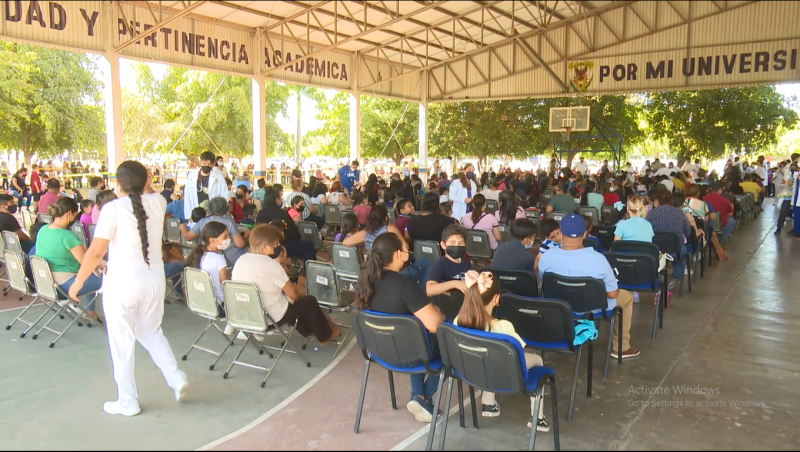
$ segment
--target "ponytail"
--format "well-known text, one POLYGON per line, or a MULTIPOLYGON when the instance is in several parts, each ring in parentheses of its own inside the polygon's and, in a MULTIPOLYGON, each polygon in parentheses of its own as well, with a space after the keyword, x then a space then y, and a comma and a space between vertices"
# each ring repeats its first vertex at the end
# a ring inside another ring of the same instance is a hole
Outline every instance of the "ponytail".
POLYGON ((378 204, 370 209, 366 219, 365 228, 368 234, 373 234, 383 227, 387 225, 388 215, 388 211, 384 205, 378 204))
POLYGON ((477 224, 483 214, 483 209, 486 203, 484 195, 480 194, 475 194, 472 199, 473 209, 471 217, 473 224, 477 224))
POLYGON ((388 234, 380 234, 373 243, 372 249, 367 255, 365 265, 360 274, 356 289, 356 295, 354 303, 355 307, 359 309, 370 309, 371 299, 375 291, 375 285, 384 275, 386 266, 392 263, 394 255, 397 251, 402 250, 402 239, 395 234, 388 234))
POLYGON ((458 314, 458 325, 461 327, 483 331, 490 326, 493 319, 491 315, 486 312, 485 306, 493 300, 496 295, 500 293, 500 286, 499 281, 495 281, 483 294, 480 293, 479 284, 474 284, 468 288, 465 294, 463 303, 458 314))
POLYGON ((142 202, 142 196, 146 182, 148 178, 147 171, 141 163, 134 161, 125 161, 117 168, 117 181, 122 191, 127 194, 131 202, 133 214, 137 222, 137 227, 141 243, 142 254, 145 262, 149 268, 150 264, 148 249, 149 247, 149 241, 147 232, 146 221, 148 218, 142 202))
POLYGON ((210 238, 218 238, 227 230, 227 226, 222 223, 214 221, 211 221, 205 224, 201 232, 200 242, 194 247, 189 255, 186 259, 185 267, 197 268, 199 269, 203 257, 210 243, 210 238))

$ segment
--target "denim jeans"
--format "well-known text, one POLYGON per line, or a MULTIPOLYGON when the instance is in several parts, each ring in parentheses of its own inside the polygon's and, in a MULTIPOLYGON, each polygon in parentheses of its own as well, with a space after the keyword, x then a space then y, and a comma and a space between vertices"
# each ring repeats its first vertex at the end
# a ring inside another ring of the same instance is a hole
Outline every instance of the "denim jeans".
POLYGON ((687 253, 687 249, 685 245, 682 245, 678 256, 672 255, 674 260, 672 264, 673 266, 673 279, 680 279, 683 272, 684 263, 687 253))
POLYGON ((413 277, 414 279, 418 279, 420 285, 424 292, 426 288, 425 286, 427 281, 427 276, 430 269, 430 263, 429 259, 425 258, 421 258, 416 260, 413 264, 408 264, 401 272, 402 274, 413 277))
POLYGON ((8 193, 17 199, 18 208, 22 208, 24 200, 28 200, 26 206, 29 207, 31 206, 32 196, 30 192, 26 190, 22 193, 18 192, 15 188, 11 188, 8 193))
MULTIPOLYGON (((410 374, 411 388, 411 400, 413 400, 421 395, 425 402, 431 402, 433 396, 436 392, 439 381, 439 375, 417 374, 410 374)), ((435 360, 440 358, 440 354, 438 344, 434 339, 431 343, 432 353, 431 359, 435 360)), ((419 365, 422 363, 415 363, 415 365, 419 365)))
POLYGON ((722 229, 722 233, 721 242, 725 242, 732 232, 736 225, 736 220, 732 218, 727 218, 727 224, 722 229))
MULTIPOLYGON (((102 276, 98 276, 92 272, 84 283, 84 285, 78 293, 79 297, 98 290, 102 287, 102 276)), ((82 301, 87 311, 95 311, 93 297, 86 296, 82 301)), ((75 280, 75 276, 74 276, 58 287, 66 294, 67 294, 75 280)))
POLYGON ((177 283, 182 273, 185 265, 181 262, 165 262, 164 265, 165 277, 170 280, 171 284, 175 287, 176 292, 181 295, 183 294, 183 290, 182 285, 177 283))

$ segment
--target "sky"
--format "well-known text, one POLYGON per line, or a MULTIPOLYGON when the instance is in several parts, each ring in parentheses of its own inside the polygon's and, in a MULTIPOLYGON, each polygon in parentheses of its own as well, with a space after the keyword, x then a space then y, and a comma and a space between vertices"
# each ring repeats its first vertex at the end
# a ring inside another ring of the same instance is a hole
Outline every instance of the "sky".
MULTIPOLYGON (((301 102, 301 134, 303 135, 322 126, 322 121, 317 120, 315 116, 316 111, 315 107, 316 103, 310 99, 304 98, 301 102)), ((295 100, 292 97, 288 103, 287 113, 286 117, 277 117, 276 121, 283 131, 293 135, 296 133, 297 105, 295 100)), ((121 59, 120 73, 121 83, 122 86, 133 92, 137 92, 136 85, 136 75, 132 60, 121 59)), ((796 96, 800 101, 800 83, 777 85, 777 91, 785 96, 796 96)), ((153 73, 156 78, 162 77, 168 68, 168 65, 155 63, 146 63, 150 65, 153 73)), ((334 90, 324 90, 329 97, 337 92, 334 90)))

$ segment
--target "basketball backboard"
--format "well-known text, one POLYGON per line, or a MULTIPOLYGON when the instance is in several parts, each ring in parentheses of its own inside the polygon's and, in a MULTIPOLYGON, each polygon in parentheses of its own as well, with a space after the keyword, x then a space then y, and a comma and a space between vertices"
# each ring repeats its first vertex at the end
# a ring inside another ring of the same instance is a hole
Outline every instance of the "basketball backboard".
POLYGON ((577 107, 555 107, 550 109, 549 128, 549 132, 565 132, 567 128, 571 128, 571 132, 588 132, 591 126, 590 119, 590 107, 586 106, 581 106, 577 107))

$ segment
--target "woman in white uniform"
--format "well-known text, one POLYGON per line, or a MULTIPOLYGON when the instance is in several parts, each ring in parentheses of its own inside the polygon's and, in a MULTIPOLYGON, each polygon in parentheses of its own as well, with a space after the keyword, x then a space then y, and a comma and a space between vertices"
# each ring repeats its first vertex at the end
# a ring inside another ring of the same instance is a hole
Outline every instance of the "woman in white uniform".
POLYGON ((177 401, 183 400, 188 386, 186 375, 179 368, 170 346, 161 329, 166 285, 161 249, 166 200, 150 188, 150 179, 144 166, 136 161, 125 161, 118 167, 115 181, 119 198, 105 205, 100 215, 92 242, 82 262, 81 267, 69 292, 70 298, 74 300, 87 279, 108 250, 107 272, 103 280, 103 304, 115 379, 118 392, 118 400, 104 403, 103 409, 106 413, 133 416, 140 413, 134 370, 136 339, 147 350, 174 392, 177 401))
POLYGON ((452 210, 451 217, 455 218, 459 220, 467 214, 467 205, 472 201, 472 197, 477 193, 477 187, 474 181, 474 166, 468 163, 461 174, 458 179, 453 180, 449 189, 449 199, 452 203, 452 210))

